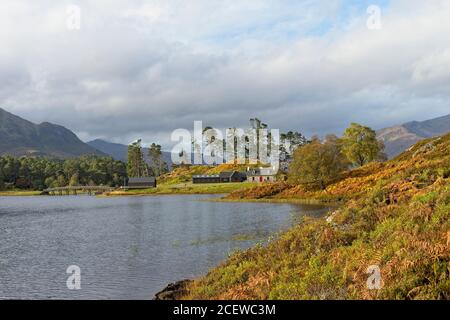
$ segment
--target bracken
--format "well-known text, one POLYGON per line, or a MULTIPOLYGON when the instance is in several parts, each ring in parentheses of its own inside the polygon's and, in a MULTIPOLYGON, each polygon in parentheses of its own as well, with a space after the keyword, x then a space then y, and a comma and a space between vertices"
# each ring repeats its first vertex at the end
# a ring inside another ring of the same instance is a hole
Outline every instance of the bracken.
POLYGON ((234 254, 225 262, 191 284, 184 299, 433 299, 450 299, 450 199, 450 134, 442 137, 420 142, 394 159, 385 163, 373 163, 351 171, 343 175, 342 180, 335 182, 323 191, 306 191, 301 187, 281 183, 254 187, 238 194, 231 194, 230 198, 276 198, 285 199, 306 198, 324 201, 339 201, 343 204, 333 217, 332 223, 328 223, 323 219, 308 219, 279 236, 265 247, 258 247, 234 254), (370 290, 367 285, 367 268, 371 265, 379 266, 381 273, 381 290, 370 290))

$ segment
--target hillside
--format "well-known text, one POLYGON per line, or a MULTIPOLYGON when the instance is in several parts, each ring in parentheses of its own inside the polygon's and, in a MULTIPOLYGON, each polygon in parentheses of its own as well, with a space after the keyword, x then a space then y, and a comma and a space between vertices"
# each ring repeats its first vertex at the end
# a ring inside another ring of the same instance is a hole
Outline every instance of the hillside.
POLYGON ((349 172, 341 179, 323 191, 306 191, 297 186, 290 186, 282 183, 255 187, 247 191, 231 194, 232 199, 252 198, 289 199, 314 199, 340 202, 341 206, 325 219, 307 219, 265 246, 259 246, 233 255, 225 262, 188 286, 187 299, 450 299, 450 133, 445 136, 421 141, 394 159, 385 163, 374 163, 349 172), (370 290, 367 285, 369 266, 379 266, 381 278, 381 290, 370 290))
POLYGON ((105 154, 84 143, 71 131, 64 127, 46 122, 39 124, 35 124, 12 114, 0 108, 0 155, 8 154, 15 156, 31 155, 36 156, 48 156, 60 158, 69 158, 84 155, 96 155, 105 156, 105 154))
MULTIPOLYGON (((91 141, 87 142, 87 144, 96 149, 112 157, 116 160, 118 160, 126 162, 127 160, 128 146, 123 144, 113 143, 100 139, 96 139, 91 141)), ((171 152, 162 152, 164 161, 168 164, 169 168, 171 167, 172 163, 171 156, 171 152)), ((148 156, 148 148, 143 148, 144 156, 147 162, 149 161, 148 156)))
POLYGON ((409 122, 402 125, 387 128, 377 131, 377 137, 385 143, 385 151, 389 158, 393 157, 404 151, 417 142, 426 138, 429 138, 445 134, 450 132, 450 115, 420 122, 416 121, 409 122))

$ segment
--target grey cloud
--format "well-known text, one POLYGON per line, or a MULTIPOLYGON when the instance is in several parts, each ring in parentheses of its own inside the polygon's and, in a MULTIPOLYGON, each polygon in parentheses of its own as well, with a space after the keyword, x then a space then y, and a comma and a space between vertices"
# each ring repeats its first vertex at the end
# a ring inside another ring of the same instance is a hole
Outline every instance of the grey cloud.
POLYGON ((126 7, 119 1, 88 3, 81 0, 83 23, 80 31, 67 31, 64 26, 64 5, 54 5, 50 1, 39 7, 11 4, 10 15, 3 20, 10 32, 0 32, 0 42, 8 49, 0 53, 0 106, 34 121, 49 121, 65 125, 87 139, 99 137, 125 143, 140 137, 148 142, 157 141, 169 145, 170 132, 177 128, 191 128, 195 119, 219 128, 247 125, 249 117, 257 116, 276 128, 298 130, 307 134, 340 133, 350 121, 362 122, 377 128, 414 119, 420 120, 448 113, 450 44, 446 40, 450 35, 450 4, 435 0, 435 6, 418 2, 395 1, 384 15, 385 26, 380 32, 372 32, 365 28, 365 12, 322 35, 306 35, 300 31, 295 37, 274 43, 281 33, 291 31, 291 24, 298 20, 299 28, 311 30, 326 18, 335 21, 336 5, 313 5, 307 0, 303 6, 262 0, 250 5, 238 1, 228 4, 195 0, 191 9, 185 6, 177 10, 168 1, 130 2, 126 7), (29 26, 45 18, 46 23, 29 26), (230 43, 226 35, 236 35, 230 43), (246 16, 251 11, 255 16, 246 16))

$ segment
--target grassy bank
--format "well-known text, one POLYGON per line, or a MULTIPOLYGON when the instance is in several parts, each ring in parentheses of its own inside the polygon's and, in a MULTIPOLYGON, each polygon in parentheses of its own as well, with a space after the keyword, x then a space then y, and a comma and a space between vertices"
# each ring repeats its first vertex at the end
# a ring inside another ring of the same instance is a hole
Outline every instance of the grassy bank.
POLYGON ((254 185, 250 183, 226 183, 204 184, 193 184, 190 182, 185 183, 173 184, 164 184, 160 185, 156 188, 149 189, 145 189, 122 191, 117 191, 111 192, 106 195, 110 196, 125 196, 154 195, 199 194, 226 194, 249 188, 254 185))
POLYGON ((0 196, 36 196, 41 194, 41 191, 37 191, 21 190, 9 190, 5 191, 0 191, 0 196))
POLYGON ((450 299, 450 135, 421 142, 398 157, 386 163, 376 163, 351 171, 323 191, 307 191, 298 186, 279 184, 271 186, 258 186, 229 196, 229 200, 244 201, 252 199, 284 199, 307 198, 330 201, 337 200, 344 204, 327 219, 309 219, 285 233, 265 247, 256 247, 233 255, 226 261, 189 285, 189 292, 183 299, 450 299), (367 271, 370 266, 379 267, 381 278, 381 289, 371 290, 367 285, 368 276, 367 271))

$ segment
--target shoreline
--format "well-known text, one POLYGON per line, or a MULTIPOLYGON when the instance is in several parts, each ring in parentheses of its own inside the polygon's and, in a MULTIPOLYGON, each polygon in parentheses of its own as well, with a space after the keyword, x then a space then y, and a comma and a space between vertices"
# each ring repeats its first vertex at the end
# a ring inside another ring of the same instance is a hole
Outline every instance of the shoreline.
POLYGON ((19 191, 0 191, 0 197, 10 197, 29 196, 41 196, 42 191, 30 190, 23 190, 19 191))
MULTIPOLYGON (((242 198, 238 199, 228 198, 225 197, 231 193, 229 192, 199 191, 182 191, 178 190, 175 192, 157 191, 149 193, 147 188, 145 192, 126 192, 122 191, 114 192, 108 192, 104 194, 96 195, 96 197, 105 198, 124 197, 169 196, 180 195, 178 196, 195 195, 221 195, 225 196, 212 199, 205 199, 200 201, 214 202, 247 203, 277 203, 313 205, 321 205, 325 206, 338 207, 344 204, 344 202, 334 201, 325 201, 316 199, 296 198, 242 198)), ((30 190, 32 191, 0 191, 0 197, 7 197, 36 196, 49 197, 49 195, 42 194, 42 191, 30 190)), ((61 196, 67 196, 66 194, 61 196)))
MULTIPOLYGON (((169 191, 167 186, 159 190, 157 189, 144 189, 140 191, 114 191, 96 195, 96 197, 104 198, 113 197, 142 197, 149 196, 198 195, 211 195, 224 196, 216 198, 200 200, 202 201, 213 202, 248 203, 267 203, 316 205, 320 205, 334 207, 338 207, 346 203, 342 201, 326 201, 318 199, 298 198, 273 198, 269 197, 265 198, 226 198, 232 191, 227 192, 223 189, 211 190, 201 188, 195 189, 196 188, 190 189, 174 188, 173 190, 169 191)), ((0 191, 0 197, 41 196, 50 196, 48 195, 42 194, 42 191, 36 190, 16 190, 14 191, 0 191)))
MULTIPOLYGON (((238 190, 246 189, 254 185, 251 183, 228 183, 206 184, 201 184, 182 183, 178 184, 161 184, 155 188, 139 189, 126 191, 122 189, 118 189, 113 191, 107 191, 97 196, 106 197, 135 196, 146 196, 169 195, 194 195, 209 194, 226 195, 238 190)), ((0 196, 33 196, 44 195, 41 190, 23 190, 15 189, 13 190, 0 190, 0 196)))
POLYGON ((233 199, 227 198, 220 198, 216 199, 207 199, 203 201, 218 202, 224 202, 247 203, 277 203, 284 204, 282 203, 293 204, 316 205, 323 206, 338 207, 344 204, 344 202, 339 202, 335 201, 327 202, 321 200, 315 199, 293 198, 258 198, 260 199, 252 198, 233 199))
POLYGON ((105 193, 104 196, 109 196, 113 197, 120 196, 143 196, 166 195, 200 195, 205 194, 227 195, 233 192, 246 189, 252 187, 254 183, 227 183, 203 184, 182 183, 178 184, 161 184, 155 188, 125 191, 123 190, 119 190, 105 193))

